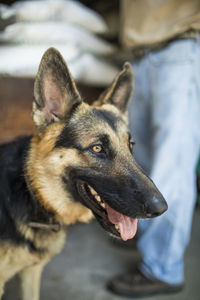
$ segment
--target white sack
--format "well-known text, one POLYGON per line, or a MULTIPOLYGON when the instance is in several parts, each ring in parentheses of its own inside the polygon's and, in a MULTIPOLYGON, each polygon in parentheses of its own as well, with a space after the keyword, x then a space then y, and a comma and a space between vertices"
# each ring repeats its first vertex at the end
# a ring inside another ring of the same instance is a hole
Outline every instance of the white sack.
POLYGON ((104 20, 99 14, 85 6, 77 1, 67 0, 39 0, 41 1, 34 0, 29 1, 22 1, 14 3, 11 7, 7 7, 7 11, 9 11, 14 15, 16 15, 17 21, 30 22, 58 21, 76 24, 92 32, 97 33, 105 33, 107 30, 107 26, 104 20))
MULTIPOLYGON (((96 57, 90 54, 81 54, 77 48, 70 45, 65 46, 59 45, 54 44, 53 46, 59 50, 66 61, 75 80, 89 85, 100 86, 105 86, 109 84, 113 79, 119 70, 111 64, 106 62, 102 59, 96 57)), ((47 45, 14 45, 10 46, 0 46, 0 74, 12 76, 23 77, 35 77, 39 66, 40 61, 42 56, 49 46, 47 45)))
MULTIPOLYGON (((41 58, 44 53, 49 47, 48 45, 13 45, 9 46, 0 46, 0 74, 6 74, 10 76, 29 77, 34 77, 37 72, 41 58)), ((64 58, 68 64, 79 57, 80 51, 76 48, 70 45, 64 46, 54 45, 62 54, 64 58)), ((72 74, 76 77, 74 78, 79 78, 81 73, 81 68, 80 70, 76 69, 76 73, 72 74)))
POLYGON ((112 53, 115 49, 112 45, 100 38, 80 27, 75 25, 70 24, 66 24, 59 22, 55 22, 51 22, 37 23, 18 23, 7 26, 4 31, 0 33, 0 41, 3 41, 5 43, 13 43, 36 44, 50 44, 55 43, 66 44, 70 43, 78 47, 83 51, 87 51, 92 52, 96 54, 100 54, 104 55, 112 53))

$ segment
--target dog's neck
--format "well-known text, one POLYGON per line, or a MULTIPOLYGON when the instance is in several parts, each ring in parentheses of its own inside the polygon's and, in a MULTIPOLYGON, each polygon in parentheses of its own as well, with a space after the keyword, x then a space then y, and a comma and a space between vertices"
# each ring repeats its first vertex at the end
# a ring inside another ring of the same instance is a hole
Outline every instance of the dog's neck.
POLYGON ((44 208, 41 204, 37 196, 31 188, 31 186, 29 183, 28 177, 25 174, 25 180, 30 194, 31 200, 34 204, 34 209, 33 211, 35 212, 28 221, 27 224, 29 227, 35 230, 53 231, 56 232, 60 231, 63 227, 64 225, 56 220, 54 212, 51 211, 44 208))
MULTIPOLYGON (((18 168, 16 165, 16 170, 11 171, 10 178, 14 177, 14 185, 12 184, 11 200, 14 197, 13 201, 15 202, 15 209, 18 212, 17 219, 24 223, 24 225, 29 226, 30 228, 54 231, 58 231, 62 228, 62 224, 55 220, 54 212, 45 209, 38 200, 36 194, 31 190, 29 180, 26 173, 26 161, 28 156, 31 140, 31 137, 24 138, 23 144, 19 142, 16 148, 16 150, 18 146, 20 155, 16 155, 17 157, 13 159, 18 162, 18 168), (16 197, 18 201, 14 201, 15 197, 16 197)), ((12 219, 12 211, 10 211, 11 217, 12 219)))

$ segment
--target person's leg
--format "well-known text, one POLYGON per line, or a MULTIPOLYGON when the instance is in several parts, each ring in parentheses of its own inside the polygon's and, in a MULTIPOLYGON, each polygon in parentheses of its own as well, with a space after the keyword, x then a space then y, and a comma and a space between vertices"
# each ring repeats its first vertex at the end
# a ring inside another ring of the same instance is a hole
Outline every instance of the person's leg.
MULTIPOLYGON (((155 183, 166 198, 169 205, 169 210, 165 214, 158 218, 141 221, 140 226, 141 237, 139 241, 139 246, 143 259, 140 269, 142 273, 138 271, 127 273, 115 278, 109 282, 109 288, 114 292, 118 294, 133 296, 179 291, 182 287, 183 277, 183 255, 189 239, 192 216, 195 199, 195 168, 197 159, 199 152, 200 138, 199 134, 200 122, 200 94, 199 92, 200 48, 196 41, 182 41, 175 42, 165 49, 149 55, 149 66, 146 70, 150 88, 149 95, 149 99, 151 106, 151 118, 150 122, 152 131, 151 135, 153 159, 153 166, 151 175, 155 183)), ((133 118, 132 111, 129 117, 133 118)))
POLYGON ((189 238, 196 192, 196 186, 195 169, 199 153, 200 139, 199 133, 200 123, 200 109, 199 76, 197 72, 197 65, 200 71, 199 58, 200 60, 200 47, 196 41, 185 40, 176 42, 172 44, 166 49, 157 54, 150 55, 149 60, 149 70, 151 94, 152 119, 151 121, 153 133, 152 139, 153 145, 153 168, 151 172, 151 177, 168 202, 169 208, 165 214, 158 218, 147 221, 146 224, 140 224, 143 229, 143 233, 139 241, 139 246, 143 259, 141 266, 142 272, 148 276, 156 278, 170 284, 178 284, 182 283, 184 279, 183 260, 184 252, 188 242, 189 238))

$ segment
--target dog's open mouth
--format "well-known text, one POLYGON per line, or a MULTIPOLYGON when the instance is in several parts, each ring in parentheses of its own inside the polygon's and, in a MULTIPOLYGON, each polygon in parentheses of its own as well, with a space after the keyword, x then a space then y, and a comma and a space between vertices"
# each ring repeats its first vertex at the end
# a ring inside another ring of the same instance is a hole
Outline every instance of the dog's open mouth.
POLYGON ((131 218, 120 213, 110 207, 90 185, 82 181, 77 182, 77 186, 79 193, 87 207, 91 209, 98 220, 105 229, 110 232, 116 236, 121 236, 122 240, 127 241, 125 240, 131 239, 135 236, 137 229, 137 219, 131 218))

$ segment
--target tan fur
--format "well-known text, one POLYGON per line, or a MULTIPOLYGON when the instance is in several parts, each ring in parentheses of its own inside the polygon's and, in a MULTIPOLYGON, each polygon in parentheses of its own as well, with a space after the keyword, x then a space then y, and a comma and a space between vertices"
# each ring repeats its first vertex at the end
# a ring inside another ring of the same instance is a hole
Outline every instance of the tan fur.
POLYGON ((19 292, 20 300, 24 300, 28 299, 37 300, 39 299, 40 289, 40 282, 43 268, 46 262, 42 262, 42 263, 31 266, 24 269, 18 274, 19 288, 19 292))
POLYGON ((32 141, 31 149, 27 164, 27 174, 31 184, 30 188, 37 192, 37 197, 46 209, 56 212, 57 220, 66 224, 73 224, 78 221, 85 222, 89 222, 93 216, 91 211, 78 202, 74 202, 70 194, 66 192, 60 179, 66 165, 67 166, 84 166, 84 162, 75 149, 71 149, 65 150, 61 149, 52 150, 56 139, 60 133, 64 125, 62 124, 51 124, 42 137, 36 136, 32 141))
MULTIPOLYGON (((0 252, 0 268, 1 272, 0 277, 0 297, 3 293, 3 287, 5 282, 12 277, 18 273, 20 278, 20 272, 26 272, 27 268, 30 269, 30 276, 34 276, 34 269, 40 269, 40 275, 44 266, 51 258, 53 256, 59 253, 64 246, 66 233, 63 230, 58 233, 52 233, 47 240, 46 235, 43 239, 41 236, 41 232, 34 236, 34 240, 39 247, 43 247, 48 245, 49 252, 44 254, 43 253, 39 254, 31 253, 29 249, 25 247, 14 247, 9 244, 11 243, 1 243, 0 252)), ((40 281, 36 282, 31 280, 26 284, 22 284, 20 294, 22 295, 20 299, 25 300, 39 300, 39 285, 40 281)), ((24 232, 26 229, 24 227, 24 232)), ((33 233, 30 234, 33 236, 33 233)))

